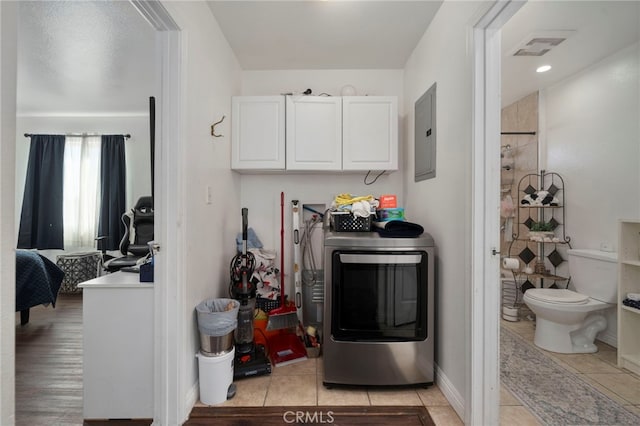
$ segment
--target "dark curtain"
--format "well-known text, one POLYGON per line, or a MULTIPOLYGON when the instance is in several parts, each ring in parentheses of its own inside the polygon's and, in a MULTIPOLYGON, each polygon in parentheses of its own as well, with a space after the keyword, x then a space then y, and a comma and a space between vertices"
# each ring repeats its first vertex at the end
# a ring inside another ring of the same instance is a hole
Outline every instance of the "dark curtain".
POLYGON ((108 236, 97 245, 99 250, 117 250, 124 233, 124 226, 121 221, 121 216, 126 210, 126 172, 125 149, 125 140, 123 135, 103 135, 101 143, 101 166, 100 185, 101 189, 98 231, 98 236, 108 236))
POLYGON ((21 249, 64 249, 63 228, 63 174, 65 135, 32 135, 29 156, 22 208, 17 247, 21 249))

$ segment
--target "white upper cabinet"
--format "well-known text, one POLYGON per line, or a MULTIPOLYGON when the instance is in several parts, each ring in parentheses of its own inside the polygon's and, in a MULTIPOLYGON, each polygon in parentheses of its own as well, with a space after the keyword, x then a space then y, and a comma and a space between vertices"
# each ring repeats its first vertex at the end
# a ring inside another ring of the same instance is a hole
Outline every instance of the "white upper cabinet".
POLYGON ((243 97, 232 97, 232 170, 285 170, 285 104, 283 96, 241 96, 243 97))
POLYGON ((344 97, 322 96, 289 96, 241 96, 232 98, 232 169, 240 171, 383 171, 393 171, 398 169, 398 123, 397 98, 392 96, 362 96, 344 97))
POLYGON ((342 140, 342 170, 398 170, 398 123, 397 98, 386 96, 351 96, 342 98, 343 105, 342 140))
POLYGON ((333 170, 339 171, 342 167, 342 149, 341 145, 342 133, 342 103, 340 97, 320 96, 286 96, 286 139, 287 143, 286 162, 286 170, 314 170, 318 171, 333 170))

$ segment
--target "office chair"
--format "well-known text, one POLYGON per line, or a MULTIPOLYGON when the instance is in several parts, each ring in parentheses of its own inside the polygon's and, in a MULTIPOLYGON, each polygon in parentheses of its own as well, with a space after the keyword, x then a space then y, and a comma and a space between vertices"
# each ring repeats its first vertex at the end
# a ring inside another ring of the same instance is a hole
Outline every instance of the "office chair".
POLYGON ((125 212, 121 218, 125 228, 125 233, 120 243, 120 250, 123 256, 107 260, 104 264, 104 268, 109 272, 114 272, 124 268, 136 266, 138 261, 149 254, 148 242, 153 240, 154 236, 154 219, 153 198, 150 196, 144 196, 139 198, 133 209, 129 212, 125 212))

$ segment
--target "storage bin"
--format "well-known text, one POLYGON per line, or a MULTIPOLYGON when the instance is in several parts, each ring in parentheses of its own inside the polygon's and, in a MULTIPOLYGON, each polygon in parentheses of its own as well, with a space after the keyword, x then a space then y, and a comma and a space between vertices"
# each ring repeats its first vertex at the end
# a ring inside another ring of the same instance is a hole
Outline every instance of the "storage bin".
POLYGON ((256 308, 260 309, 266 313, 268 314, 270 311, 276 308, 280 307, 280 297, 274 300, 265 298, 258 296, 256 299, 256 308))
POLYGON ((97 252, 85 252, 83 253, 77 253, 58 255, 56 261, 57 266, 64 271, 65 275, 59 291, 61 293, 80 293, 83 289, 76 287, 79 283, 90 280, 98 276, 98 269, 100 266, 101 255, 97 252))
POLYGON ((337 232, 367 232, 371 230, 371 225, 372 215, 365 217, 357 217, 348 212, 332 212, 331 217, 333 221, 333 229, 337 232))

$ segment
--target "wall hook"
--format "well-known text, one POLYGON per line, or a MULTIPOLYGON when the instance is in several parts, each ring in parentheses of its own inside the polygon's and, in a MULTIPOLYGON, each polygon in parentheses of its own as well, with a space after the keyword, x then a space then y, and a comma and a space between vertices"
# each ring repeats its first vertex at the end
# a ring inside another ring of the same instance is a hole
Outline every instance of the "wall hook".
POLYGON ((223 122, 225 118, 224 114, 223 117, 217 122, 212 125, 211 126, 211 135, 214 137, 221 137, 224 135, 215 134, 215 126, 223 122))

